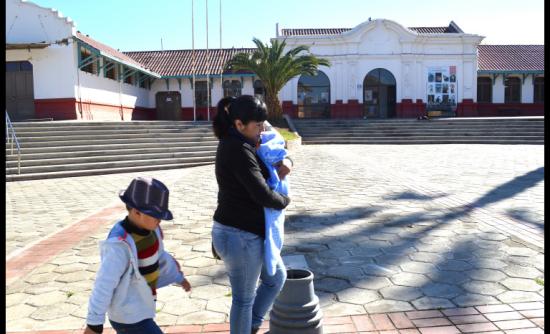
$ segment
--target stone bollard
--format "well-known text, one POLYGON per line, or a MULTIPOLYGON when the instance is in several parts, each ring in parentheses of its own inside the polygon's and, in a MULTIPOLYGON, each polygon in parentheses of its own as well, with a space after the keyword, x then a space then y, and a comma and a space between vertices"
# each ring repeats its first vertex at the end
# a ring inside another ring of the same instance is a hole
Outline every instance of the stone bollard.
POLYGON ((313 272, 303 269, 289 269, 287 272, 287 279, 280 293, 274 303, 270 315, 270 325, 269 334, 322 334, 322 319, 323 315, 320 308, 319 299, 315 294, 313 283, 313 272))

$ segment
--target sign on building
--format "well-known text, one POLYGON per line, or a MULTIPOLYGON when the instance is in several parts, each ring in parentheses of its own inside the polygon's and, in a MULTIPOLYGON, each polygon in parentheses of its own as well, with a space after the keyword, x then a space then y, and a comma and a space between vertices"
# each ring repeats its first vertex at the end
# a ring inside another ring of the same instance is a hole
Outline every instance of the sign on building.
POLYGON ((429 111, 455 112, 457 105, 457 91, 456 66, 441 66, 437 67, 429 67, 427 75, 427 103, 426 110, 429 111))

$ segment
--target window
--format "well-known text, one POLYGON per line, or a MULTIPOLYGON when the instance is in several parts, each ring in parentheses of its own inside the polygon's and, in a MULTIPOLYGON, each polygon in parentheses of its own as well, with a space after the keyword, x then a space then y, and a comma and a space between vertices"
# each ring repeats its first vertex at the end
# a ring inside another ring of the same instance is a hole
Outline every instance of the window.
POLYGON ((320 70, 315 76, 305 75, 301 76, 298 82, 298 118, 321 117, 330 117, 330 82, 328 76, 320 70))
POLYGON ((128 67, 123 67, 123 75, 126 76, 126 77, 123 82, 131 85, 135 85, 136 79, 136 74, 134 70, 128 67), (135 73, 132 73, 133 72, 135 73), (130 74, 131 73, 133 74, 130 74))
POLYGON ((504 84, 505 86, 505 103, 520 103, 521 101, 521 82, 520 78, 516 77, 506 77, 504 84))
POLYGON ((241 96, 242 92, 242 88, 241 81, 237 80, 233 80, 231 81, 227 80, 223 82, 223 85, 224 97, 231 96, 236 97, 241 96))
POLYGON ((91 51, 82 46, 80 50, 80 61, 86 61, 87 65, 83 67, 80 67, 81 71, 87 72, 93 74, 97 74, 98 72, 98 61, 100 60, 90 62, 90 58, 88 58, 92 55, 91 51))
MULTIPOLYGON (((206 107, 207 105, 207 82, 205 81, 196 81, 195 84, 195 91, 196 107, 206 107)), ((210 98, 209 105, 212 106, 211 101, 211 93, 209 96, 210 98)))
POLYGON ((142 88, 149 89, 150 87, 149 77, 145 74, 141 73, 138 73, 138 77, 139 87, 142 88))
POLYGON ((105 59, 104 60, 106 65, 105 68, 105 77, 108 78, 115 80, 118 80, 118 64, 112 61, 105 59))
POLYGON ((478 77, 477 82, 477 102, 480 103, 492 103, 492 79, 488 77, 478 77))
POLYGON ((255 80, 253 84, 254 92, 254 96, 263 101, 265 101, 265 89, 263 84, 261 80, 255 80))
POLYGON ((534 80, 534 103, 544 103, 544 77, 535 77, 534 80))

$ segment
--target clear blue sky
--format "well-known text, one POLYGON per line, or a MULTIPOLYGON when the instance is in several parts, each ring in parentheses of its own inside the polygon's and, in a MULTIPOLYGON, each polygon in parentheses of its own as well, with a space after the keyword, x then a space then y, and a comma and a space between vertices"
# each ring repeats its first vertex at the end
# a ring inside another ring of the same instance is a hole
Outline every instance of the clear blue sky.
MULTIPOLYGON (((222 0, 222 47, 253 47, 252 38, 256 37, 266 42, 275 35, 275 23, 279 23, 279 28, 351 28, 371 18, 384 18, 393 20, 407 27, 422 26, 447 26, 452 19, 464 32, 486 36, 481 44, 544 44, 544 0, 538 0, 335 0, 331 1, 309 0, 222 0)), ((160 50, 162 37, 164 49, 190 49, 192 45, 191 34, 191 0, 29 0, 39 5, 57 9, 64 15, 72 18, 78 30, 101 42, 123 51, 160 50)), ((195 48, 206 48, 206 0, 194 0, 195 11, 195 48)), ((220 0, 208 0, 209 48, 219 48, 220 0)))

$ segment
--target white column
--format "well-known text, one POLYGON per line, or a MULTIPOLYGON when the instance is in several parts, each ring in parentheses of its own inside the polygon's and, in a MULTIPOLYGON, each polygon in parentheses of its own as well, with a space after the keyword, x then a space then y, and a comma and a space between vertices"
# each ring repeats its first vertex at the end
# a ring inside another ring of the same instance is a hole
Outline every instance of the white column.
POLYGON ((503 76, 499 75, 493 83, 492 97, 493 103, 504 103, 504 91, 505 89, 503 81, 503 76))
POLYGON ((533 103, 534 101, 534 93, 533 76, 529 75, 525 78, 525 82, 523 84, 523 78, 521 78, 522 82, 521 95, 521 103, 533 103))
POLYGON ((223 96, 222 86, 219 77, 214 77, 212 83, 211 92, 212 106, 216 106, 219 101, 223 96))

